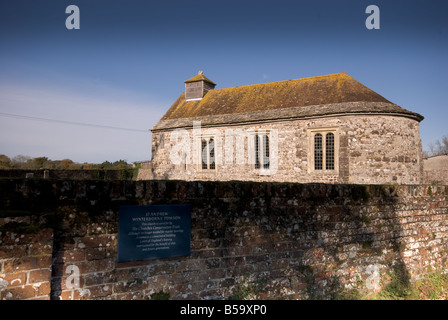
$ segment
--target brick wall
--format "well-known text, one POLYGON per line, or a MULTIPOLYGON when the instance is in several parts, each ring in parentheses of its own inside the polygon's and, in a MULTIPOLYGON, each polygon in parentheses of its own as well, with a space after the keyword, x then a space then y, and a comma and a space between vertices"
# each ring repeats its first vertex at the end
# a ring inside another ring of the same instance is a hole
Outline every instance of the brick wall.
POLYGON ((67 181, 45 180, 0 180, 0 299, 146 299, 159 292, 169 293, 171 299, 221 299, 246 297, 292 299, 333 298, 345 290, 379 290, 377 276, 387 280, 392 272, 400 272, 409 282, 436 268, 448 269, 448 186, 381 186, 231 182, 139 181, 67 181), (121 204, 163 204, 187 203, 192 205, 191 256, 121 263, 117 263, 117 243, 118 211, 121 204))
POLYGON ((61 180, 130 180, 136 177, 137 173, 134 173, 135 170, 131 169, 115 170, 99 170, 93 169, 89 170, 75 169, 69 169, 65 170, 61 169, 20 169, 0 169, 0 178, 17 178, 21 179, 28 178, 39 178, 37 179, 45 178, 61 180))
MULTIPOLYGON (((51 229, 45 229, 29 231, 19 228, 15 230, 6 231, 0 227, 0 269, 0 299, 14 300, 21 299, 49 299, 51 282, 52 253, 53 245, 53 234, 51 229)), ((22 219, 15 218, 0 218, 0 224, 3 226, 9 223, 10 227, 22 219)))

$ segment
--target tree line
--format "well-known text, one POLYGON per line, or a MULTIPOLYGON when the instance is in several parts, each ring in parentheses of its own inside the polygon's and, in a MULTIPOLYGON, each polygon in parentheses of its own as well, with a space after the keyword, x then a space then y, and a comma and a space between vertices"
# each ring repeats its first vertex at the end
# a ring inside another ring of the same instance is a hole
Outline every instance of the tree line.
POLYGON ((425 158, 435 156, 444 155, 448 155, 448 135, 446 135, 441 138, 441 140, 436 140, 435 143, 430 143, 428 146, 429 150, 425 151, 423 151, 423 157, 425 158))
POLYGON ((124 160, 120 160, 113 162, 105 161, 99 164, 91 163, 77 163, 69 159, 57 160, 52 160, 45 156, 32 158, 31 156, 19 155, 12 158, 0 153, 0 169, 22 169, 31 170, 48 169, 71 170, 119 170, 132 168, 133 164, 129 164, 124 160))
MULTIPOLYGON (((99 164, 91 163, 77 163, 69 159, 57 160, 52 160, 45 156, 32 158, 33 157, 22 155, 18 155, 12 158, 9 157, 3 154, 0 154, 0 169, 25 169, 29 170, 50 169, 73 170, 120 170, 133 168, 133 164, 128 164, 126 160, 120 160, 113 162, 105 161, 99 164)), ((429 144, 428 146, 429 150, 423 151, 423 157, 425 158, 440 155, 448 154, 448 135, 444 135, 441 139, 429 144)))

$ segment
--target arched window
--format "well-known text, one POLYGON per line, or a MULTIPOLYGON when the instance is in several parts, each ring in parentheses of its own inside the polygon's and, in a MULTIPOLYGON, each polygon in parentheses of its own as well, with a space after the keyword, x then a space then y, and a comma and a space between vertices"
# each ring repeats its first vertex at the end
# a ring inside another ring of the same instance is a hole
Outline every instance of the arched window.
POLYGON ((202 164, 202 169, 206 169, 208 168, 207 163, 207 143, 206 139, 202 139, 201 146, 201 150, 202 150, 201 154, 202 164))
POLYGON ((322 170, 323 168, 323 153, 322 138, 322 134, 318 133, 314 136, 314 169, 317 170, 322 170))
POLYGON ((316 173, 337 175, 339 172, 339 129, 337 128, 308 128, 309 142, 309 148, 310 152, 308 156, 309 166, 308 168, 309 172, 315 171, 316 173))
POLYGON ((334 162, 334 134, 332 133, 327 133, 326 135, 326 139, 325 156, 326 170, 334 170, 335 167, 334 162))
POLYGON ((257 134, 254 135, 255 153, 255 169, 259 169, 260 167, 260 150, 259 135, 257 134))
POLYGON ((215 142, 213 137, 208 138, 208 137, 201 139, 201 166, 203 170, 207 170, 208 169, 212 170, 216 169, 215 160, 215 142))
POLYGON ((209 169, 215 169, 215 158, 214 141, 212 137, 209 141, 209 169))
POLYGON ((269 169, 269 136, 267 135, 263 135, 263 151, 264 149, 263 156, 263 168, 265 169, 269 169))
POLYGON ((259 169, 263 166, 263 169, 269 169, 270 155, 269 133, 264 131, 262 132, 255 132, 254 138, 255 164, 255 169, 259 169))

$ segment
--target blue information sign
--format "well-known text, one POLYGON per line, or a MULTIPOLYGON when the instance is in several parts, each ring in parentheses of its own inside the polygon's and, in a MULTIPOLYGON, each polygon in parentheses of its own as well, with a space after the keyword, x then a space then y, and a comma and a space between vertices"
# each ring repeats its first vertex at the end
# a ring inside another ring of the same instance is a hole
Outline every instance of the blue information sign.
POLYGON ((118 239, 118 262, 182 256, 190 255, 191 220, 191 205, 131 205, 120 207, 119 212, 118 239))

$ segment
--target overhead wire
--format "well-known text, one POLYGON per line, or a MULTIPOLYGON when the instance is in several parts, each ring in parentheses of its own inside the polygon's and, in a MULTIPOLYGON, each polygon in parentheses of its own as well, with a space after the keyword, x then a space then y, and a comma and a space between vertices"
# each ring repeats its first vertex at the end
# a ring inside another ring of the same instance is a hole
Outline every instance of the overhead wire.
POLYGON ((18 119, 22 119, 38 121, 50 122, 63 124, 76 125, 92 127, 107 129, 120 130, 127 131, 140 132, 144 132, 148 133, 149 131, 150 130, 137 129, 120 127, 105 125, 87 123, 70 121, 54 119, 44 118, 32 116, 28 116, 8 113, 0 112, 0 116, 14 118, 18 119))

